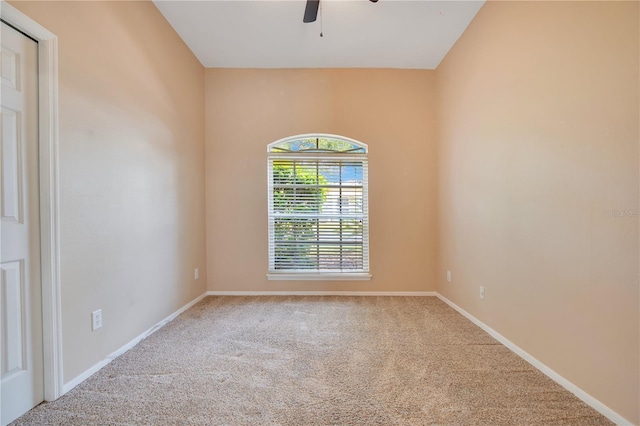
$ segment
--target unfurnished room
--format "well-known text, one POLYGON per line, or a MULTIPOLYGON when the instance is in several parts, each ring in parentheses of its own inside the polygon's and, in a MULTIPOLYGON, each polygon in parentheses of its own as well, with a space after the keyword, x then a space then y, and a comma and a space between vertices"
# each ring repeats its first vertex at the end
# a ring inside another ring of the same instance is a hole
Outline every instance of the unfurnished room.
POLYGON ((1 18, 0 425, 640 425, 640 1, 230 0, 51 1, 1 0, 1 18))

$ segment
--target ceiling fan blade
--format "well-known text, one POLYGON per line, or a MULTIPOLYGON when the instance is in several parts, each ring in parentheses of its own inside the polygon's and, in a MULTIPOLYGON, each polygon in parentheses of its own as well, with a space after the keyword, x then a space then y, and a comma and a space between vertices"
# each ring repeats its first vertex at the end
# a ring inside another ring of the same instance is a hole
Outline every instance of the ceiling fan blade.
POLYGON ((320 0, 307 0, 305 10, 303 21, 304 23, 308 23, 316 21, 317 16, 319 7, 320 0))

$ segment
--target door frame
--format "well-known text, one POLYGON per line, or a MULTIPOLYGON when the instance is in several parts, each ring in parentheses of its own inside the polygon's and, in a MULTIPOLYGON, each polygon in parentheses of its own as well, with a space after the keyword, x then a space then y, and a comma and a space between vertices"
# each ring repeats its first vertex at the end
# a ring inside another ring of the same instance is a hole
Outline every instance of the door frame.
POLYGON ((59 200, 58 133, 58 39, 54 34, 3 0, 0 3, 0 16, 5 22, 38 41, 38 51, 39 149, 39 169, 41 270, 44 372, 44 400, 51 401, 63 395, 63 377, 60 260, 59 200))

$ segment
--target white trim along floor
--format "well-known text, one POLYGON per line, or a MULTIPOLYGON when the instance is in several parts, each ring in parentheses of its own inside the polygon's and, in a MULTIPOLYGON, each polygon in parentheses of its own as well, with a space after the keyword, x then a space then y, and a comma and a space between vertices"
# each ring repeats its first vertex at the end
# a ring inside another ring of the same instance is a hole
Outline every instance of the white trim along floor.
POLYGON ((117 350, 84 372, 65 384, 63 389, 66 393, 97 372, 116 358, 135 346, 141 341, 156 331, 207 296, 400 296, 423 297, 437 297, 483 330, 502 344, 587 404, 616 424, 621 425, 631 425, 632 423, 598 400, 584 391, 574 384, 516 345, 508 339, 466 311, 437 292, 282 292, 278 291, 270 292, 228 292, 208 291, 182 307, 117 350))

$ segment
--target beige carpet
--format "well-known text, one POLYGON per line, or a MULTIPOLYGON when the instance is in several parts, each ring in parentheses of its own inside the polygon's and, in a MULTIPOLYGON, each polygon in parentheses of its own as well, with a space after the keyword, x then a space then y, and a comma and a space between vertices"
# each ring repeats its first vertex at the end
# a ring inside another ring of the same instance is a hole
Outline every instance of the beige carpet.
POLYGON ((208 297, 57 401, 40 405, 14 423, 20 425, 190 425, 601 425, 611 423, 435 297, 208 297))

